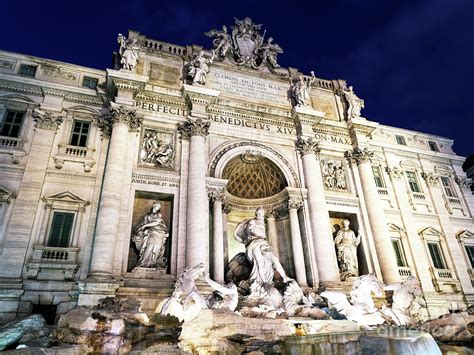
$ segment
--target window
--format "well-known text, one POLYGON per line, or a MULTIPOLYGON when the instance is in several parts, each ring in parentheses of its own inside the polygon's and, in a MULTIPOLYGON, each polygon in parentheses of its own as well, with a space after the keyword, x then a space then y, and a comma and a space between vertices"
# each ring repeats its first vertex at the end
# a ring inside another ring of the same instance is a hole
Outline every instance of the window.
POLYGON ((430 150, 437 152, 438 150, 437 144, 436 143, 432 141, 428 141, 428 143, 430 150))
POLYGON ((393 239, 392 242, 393 248, 396 256, 397 264, 398 267, 405 267, 407 266, 406 261, 401 242, 399 239, 393 239))
POLYGON ((8 110, 6 114, 2 125, 1 132, 0 136, 5 136, 17 138, 19 135, 24 115, 24 112, 12 111, 8 110))
POLYGON ((31 65, 21 64, 19 70, 19 75, 27 77, 35 77, 37 66, 31 65))
POLYGON ((404 137, 399 135, 396 135, 396 138, 397 144, 402 145, 406 145, 406 142, 404 137))
POLYGON ((433 262, 433 266, 437 269, 445 269, 445 265, 442 256, 439 244, 435 242, 428 242, 428 248, 433 262))
POLYGON ((90 124, 89 122, 75 120, 73 123, 73 128, 70 143, 70 145, 84 147, 86 147, 90 124))
POLYGON ((416 193, 420 193, 421 192, 415 172, 407 171, 406 170, 406 174, 410 188, 411 191, 416 193))
POLYGON ((68 247, 72 229, 74 217, 74 213, 54 212, 53 217, 48 245, 54 247, 68 247))
POLYGON ((85 76, 83 77, 82 86, 85 87, 92 89, 96 89, 98 83, 98 79, 96 78, 94 78, 85 76))
POLYGON ((472 268, 474 269, 474 245, 465 245, 465 247, 470 263, 472 268))
POLYGON ((442 175, 441 179, 444 190, 447 196, 450 197, 456 198, 457 196, 450 181, 449 177, 443 176, 442 175))
POLYGON ((374 174, 375 183, 378 188, 385 188, 385 185, 383 177, 381 170, 379 166, 372 166, 373 176, 374 174))

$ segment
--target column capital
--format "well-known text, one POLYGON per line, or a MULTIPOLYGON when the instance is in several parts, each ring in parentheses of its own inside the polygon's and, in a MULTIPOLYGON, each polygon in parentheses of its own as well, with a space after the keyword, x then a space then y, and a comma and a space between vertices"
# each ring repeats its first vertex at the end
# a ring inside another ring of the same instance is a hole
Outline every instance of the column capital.
POLYGON ((321 149, 319 148, 319 144, 316 140, 315 138, 311 137, 306 138, 304 137, 298 137, 297 141, 295 143, 297 152, 298 151, 303 156, 307 154, 314 154, 319 158, 320 153, 321 149))
POLYGON ((465 177, 455 177, 455 182, 459 185, 461 189, 470 190, 471 188, 471 184, 473 183, 473 179, 465 177))
POLYGON ((110 114, 103 115, 98 117, 98 126, 102 131, 104 136, 110 136, 114 125, 117 124, 125 124, 129 126, 129 132, 137 132, 141 126, 143 118, 136 113, 136 109, 130 106, 110 102, 110 106, 109 108, 110 114))
POLYGON ((198 136, 207 137, 209 133, 209 129, 211 122, 207 120, 204 120, 200 118, 193 120, 188 117, 187 121, 178 124, 178 131, 180 135, 181 139, 190 139, 191 136, 198 136))
POLYGON ((225 203, 226 199, 225 193, 222 192, 214 189, 210 189, 212 190, 208 190, 208 196, 210 203, 217 202, 225 203))
POLYGON ((422 172, 422 174, 421 175, 426 182, 430 187, 436 187, 438 182, 438 177, 439 177, 436 173, 432 172, 422 172))
POLYGON ((225 214, 229 214, 231 212, 232 208, 227 200, 225 199, 223 203, 223 213, 225 214))
POLYGON ((374 152, 370 150, 367 148, 359 149, 361 148, 355 148, 352 150, 347 151, 345 155, 347 159, 351 162, 355 162, 358 165, 368 162, 370 163, 374 156, 374 152))
POLYGON ((40 108, 35 108, 32 113, 33 118, 35 122, 35 128, 40 129, 52 130, 56 131, 64 119, 65 114, 61 111, 57 112, 48 111, 39 109, 40 108))
POLYGON ((267 211, 266 210, 265 217, 266 219, 270 218, 274 218, 275 219, 279 218, 280 214, 278 210, 278 209, 275 208, 267 211))
POLYGON ((386 167, 386 171, 392 179, 400 179, 403 175, 403 171, 401 168, 397 167, 386 167))
POLYGON ((287 210, 294 209, 298 210, 302 208, 304 204, 303 199, 301 196, 290 195, 287 200, 286 205, 286 207, 289 209, 287 210))

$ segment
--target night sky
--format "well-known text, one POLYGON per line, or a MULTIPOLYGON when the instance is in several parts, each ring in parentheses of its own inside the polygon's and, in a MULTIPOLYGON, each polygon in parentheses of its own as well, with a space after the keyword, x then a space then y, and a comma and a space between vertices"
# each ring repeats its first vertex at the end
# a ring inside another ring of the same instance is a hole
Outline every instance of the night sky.
POLYGON ((111 66, 112 51, 117 50, 117 33, 126 34, 128 29, 137 30, 151 38, 182 45, 196 44, 211 48, 212 42, 202 33, 211 29, 234 24, 233 17, 251 17, 256 23, 260 23, 285 51, 278 59, 281 66, 297 68, 304 73, 314 70, 317 76, 327 79, 345 79, 365 101, 364 117, 385 124, 445 136, 455 140, 454 149, 460 155, 466 156, 474 153, 473 133, 474 71, 474 0, 386 1, 340 1, 336 0, 299 2, 254 1, 165 1, 88 1, 22 1, 2 0, 0 49, 104 69, 111 66))

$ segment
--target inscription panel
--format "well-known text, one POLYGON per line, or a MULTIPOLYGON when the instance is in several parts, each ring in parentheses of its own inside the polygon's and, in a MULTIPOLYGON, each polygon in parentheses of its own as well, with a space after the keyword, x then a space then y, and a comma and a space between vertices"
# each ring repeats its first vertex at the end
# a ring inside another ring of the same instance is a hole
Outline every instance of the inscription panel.
POLYGON ((279 82, 237 75, 233 73, 226 72, 213 69, 209 74, 206 86, 219 91, 224 94, 238 98, 270 104, 287 107, 290 105, 288 97, 289 84, 285 84, 279 82))

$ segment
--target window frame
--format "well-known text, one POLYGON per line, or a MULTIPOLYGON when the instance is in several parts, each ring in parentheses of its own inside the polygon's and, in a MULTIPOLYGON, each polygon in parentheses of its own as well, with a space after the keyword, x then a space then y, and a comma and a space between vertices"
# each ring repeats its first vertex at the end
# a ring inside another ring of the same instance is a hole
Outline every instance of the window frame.
POLYGON ((447 263, 446 265, 446 260, 443 254, 443 249, 439 241, 429 240, 426 243, 426 244, 428 248, 428 252, 430 256, 431 261, 431 265, 436 269, 441 270, 447 270, 448 268, 447 263), (438 253, 438 257, 442 267, 436 267, 437 261, 434 260, 433 255, 431 251, 430 245, 436 247, 438 253))
POLYGON ((385 179, 383 176, 383 174, 382 169, 380 165, 372 165, 372 173, 374 176, 375 186, 379 189, 385 189, 387 188, 387 184, 385 183, 385 179), (381 185, 380 187, 377 183, 377 175, 375 171, 379 171, 378 172, 381 185))
POLYGON ((52 213, 51 220, 49 224, 49 228, 47 241, 45 246, 49 247, 58 248, 67 248, 71 247, 72 240, 74 235, 75 224, 77 217, 75 212, 62 210, 53 210, 52 213), (54 229, 54 224, 56 217, 61 216, 61 214, 64 218, 60 226, 60 235, 58 238, 57 245, 53 245, 52 240, 52 236, 54 229), (69 231, 66 242, 66 245, 61 245, 63 240, 61 235, 64 229, 65 217, 72 217, 72 221, 70 222, 69 231))
POLYGON ((14 138, 19 138, 21 134, 26 114, 26 111, 7 109, 9 108, 7 108, 2 118, 0 129, 0 136, 14 138), (10 125, 9 134, 3 134, 3 130, 4 130, 7 118, 9 113, 14 113, 14 117, 12 122, 10 125), (12 127, 16 125, 18 127, 17 134, 16 136, 12 135, 11 134, 12 127), (20 113, 22 116, 19 124, 15 124, 14 121, 17 117, 20 113))
POLYGON ((417 175, 416 171, 408 170, 405 171, 405 176, 407 180, 409 188, 412 193, 423 193, 423 190, 421 189, 421 185, 417 176, 417 175), (416 187, 418 191, 415 191, 412 187, 412 186, 416 186, 416 187), (412 175, 414 181, 411 181, 410 179, 410 175, 412 175), (416 185, 412 185, 413 184, 414 184, 416 185))
POLYGON ((91 122, 86 120, 77 119, 73 119, 70 135, 69 141, 69 145, 77 147, 81 147, 85 148, 88 146, 90 133, 91 131, 91 122), (81 137, 85 135, 83 133, 82 130, 83 124, 87 124, 88 125, 88 129, 86 134, 85 134, 86 139, 84 145, 80 145, 81 137), (75 131, 76 123, 81 123, 80 129, 80 133, 73 132, 75 131), (74 135, 78 135, 77 142, 79 144, 73 144, 74 135))
POLYGON ((443 187, 443 190, 446 196, 450 198, 458 198, 458 196, 453 183, 452 182, 450 177, 448 176, 440 176, 441 183, 443 187), (447 187, 445 183, 445 181, 447 183, 447 187))
POLYGON ((391 238, 392 246, 393 249, 396 257, 397 263, 397 267, 401 268, 399 267, 405 268, 409 267, 408 264, 404 249, 403 244, 400 238, 391 238), (402 265, 399 265, 398 261, 399 259, 397 253, 397 252, 394 246, 395 244, 399 247, 398 248, 400 256, 400 260, 402 265))
POLYGON ((439 152, 439 149, 437 143, 433 141, 428 141, 428 145, 430 150, 435 152, 439 152))
POLYGON ((407 145, 406 142, 405 137, 401 135, 395 135, 396 140, 397 144, 406 146, 407 145))
POLYGON ((87 76, 83 76, 81 86, 90 89, 95 90, 97 88, 99 81, 99 79, 94 77, 87 76), (95 82, 95 85, 92 87, 88 85, 85 85, 85 82, 86 80, 90 82, 95 82))
POLYGON ((18 75, 25 77, 34 78, 36 77, 38 67, 37 65, 22 63, 19 68, 18 71, 18 75), (29 70, 33 70, 33 71, 32 75, 31 75, 29 70), (29 69, 27 70, 29 71, 24 71, 25 68, 29 69))

